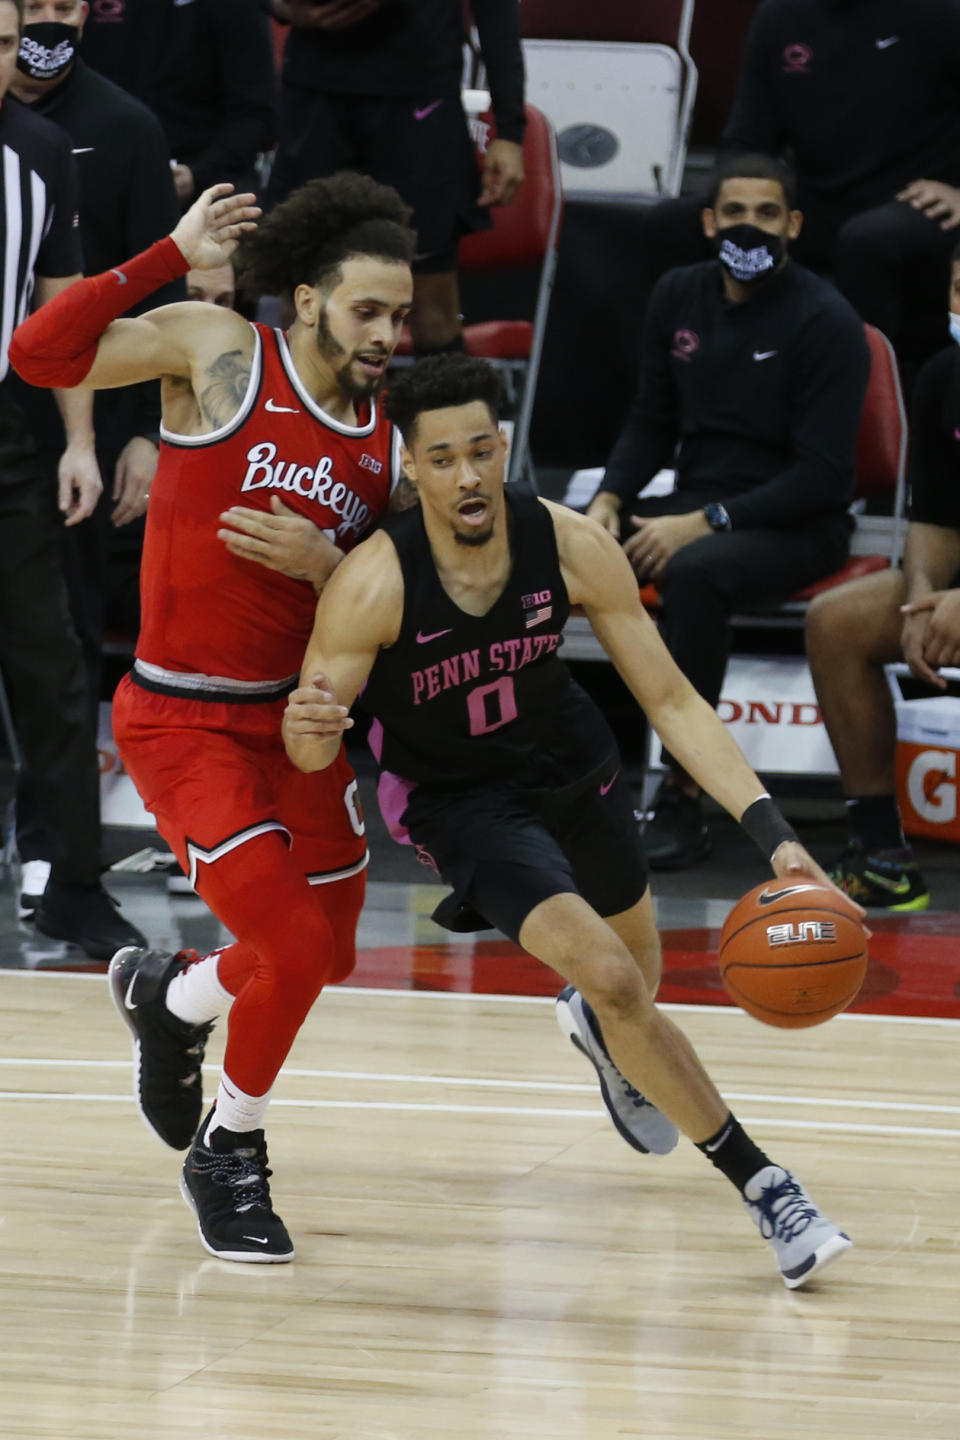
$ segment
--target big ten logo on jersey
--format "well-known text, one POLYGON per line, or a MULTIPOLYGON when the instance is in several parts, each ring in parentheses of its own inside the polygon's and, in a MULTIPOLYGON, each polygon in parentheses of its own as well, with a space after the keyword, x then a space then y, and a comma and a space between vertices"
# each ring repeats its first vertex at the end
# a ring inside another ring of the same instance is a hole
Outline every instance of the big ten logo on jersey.
POLYGON ((833 941, 836 937, 836 927, 833 922, 806 921, 797 923, 785 923, 766 926, 768 944, 772 947, 788 944, 824 943, 833 941))
POLYGON ((551 590, 546 589, 521 596, 521 604, 524 611, 525 628, 529 629, 542 623, 551 618, 553 613, 551 590))
POLYGON ((896 766, 897 796, 901 807, 904 830, 907 834, 924 836, 960 842, 960 805, 958 801, 958 752, 954 749, 929 748, 900 740, 897 747, 896 766))
MULTIPOLYGON (((277 445, 272 442, 262 442, 251 447, 247 453, 247 468, 241 487, 243 492, 265 489, 286 491, 325 507, 339 520, 333 528, 332 538, 339 539, 352 535, 357 536, 365 529, 370 515, 369 507, 348 485, 334 478, 332 457, 323 456, 313 465, 277 457, 277 445)), ((372 462, 367 468, 380 464, 365 454, 363 458, 372 462)))

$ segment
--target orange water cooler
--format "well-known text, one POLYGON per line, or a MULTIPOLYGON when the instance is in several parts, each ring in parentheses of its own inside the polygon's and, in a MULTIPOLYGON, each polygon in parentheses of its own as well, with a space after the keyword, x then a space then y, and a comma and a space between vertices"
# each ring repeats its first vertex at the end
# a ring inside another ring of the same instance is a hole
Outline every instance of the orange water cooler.
POLYGON ((937 698, 902 701, 897 704, 898 740, 896 758, 896 787, 905 833, 960 843, 960 697, 945 696, 937 698))

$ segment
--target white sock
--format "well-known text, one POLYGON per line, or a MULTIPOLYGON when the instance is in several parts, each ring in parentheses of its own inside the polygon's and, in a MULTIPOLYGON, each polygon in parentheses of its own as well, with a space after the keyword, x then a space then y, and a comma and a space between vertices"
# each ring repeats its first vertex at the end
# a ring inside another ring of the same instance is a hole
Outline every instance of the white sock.
POLYGON ((170 982, 166 994, 166 1004, 171 1013, 189 1024, 202 1024, 216 1019, 229 1005, 234 997, 219 983, 217 968, 221 950, 216 950, 202 959, 190 964, 170 982))
POLYGON ((271 1090, 260 1096, 252 1096, 245 1093, 224 1074, 219 1085, 215 1107, 204 1135, 204 1144, 209 1145, 212 1132, 220 1128, 240 1133, 245 1133, 263 1128, 264 1119, 271 1095, 271 1090))

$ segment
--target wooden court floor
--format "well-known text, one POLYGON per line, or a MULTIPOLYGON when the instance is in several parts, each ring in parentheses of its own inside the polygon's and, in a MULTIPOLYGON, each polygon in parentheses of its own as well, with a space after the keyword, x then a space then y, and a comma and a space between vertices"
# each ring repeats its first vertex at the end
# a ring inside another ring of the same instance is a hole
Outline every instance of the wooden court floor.
POLYGON ((960 1023, 846 1016, 812 1032, 776 1033, 731 1010, 685 1008, 679 1016, 742 1120, 852 1234, 857 1246, 807 1289, 788 1293, 733 1191, 686 1142, 668 1159, 636 1157, 609 1127, 583 1061, 563 1045, 547 1000, 343 990, 326 993, 306 1024, 279 1085, 268 1128, 275 1200, 297 1243, 297 1262, 283 1267, 237 1266, 207 1257, 176 1187, 179 1159, 146 1132, 129 1097, 129 1049, 100 975, 0 972, 0 1124, 5 1165, 0 1200, 0 1436, 26 1440, 606 1440, 908 1440, 960 1436, 960 1023))

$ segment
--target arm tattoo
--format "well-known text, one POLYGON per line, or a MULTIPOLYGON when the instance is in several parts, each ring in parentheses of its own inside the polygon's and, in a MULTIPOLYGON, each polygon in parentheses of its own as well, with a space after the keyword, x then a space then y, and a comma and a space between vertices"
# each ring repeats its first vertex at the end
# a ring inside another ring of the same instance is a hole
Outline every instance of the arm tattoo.
POLYGON ((408 509, 419 504, 419 496, 416 488, 406 475, 401 473, 392 492, 388 506, 388 511, 392 513, 408 509))
POLYGON ((242 350, 235 350, 219 355, 207 368, 206 374, 210 381, 200 395, 200 404, 204 417, 218 429, 228 424, 236 415, 241 405, 249 383, 251 371, 250 363, 244 356, 242 350))

